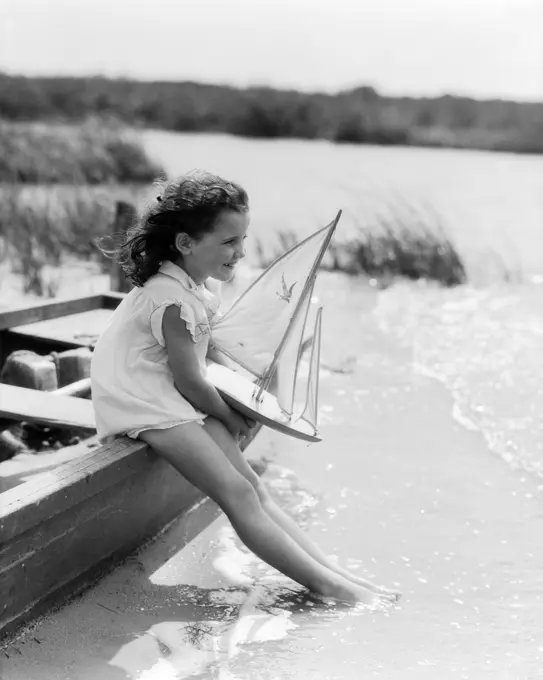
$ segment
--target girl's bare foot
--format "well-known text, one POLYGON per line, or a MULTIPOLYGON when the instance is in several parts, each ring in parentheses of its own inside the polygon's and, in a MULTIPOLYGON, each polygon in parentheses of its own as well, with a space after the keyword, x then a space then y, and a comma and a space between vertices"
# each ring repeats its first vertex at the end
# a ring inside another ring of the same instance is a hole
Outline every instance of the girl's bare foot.
POLYGON ((375 584, 372 582, 351 574, 349 574, 348 580, 370 591, 375 594, 383 597, 392 602, 398 601, 401 597, 401 593, 385 587, 375 584))
POLYGON ((392 602, 395 602, 399 600, 401 596, 400 592, 378 585, 370 581, 360 577, 354 574, 348 570, 340 566, 335 559, 331 558, 329 559, 334 563, 331 567, 334 572, 349 581, 387 599, 392 602))
POLYGON ((343 577, 339 576, 337 580, 323 588, 320 592, 327 599, 331 599, 352 604, 360 603, 371 607, 391 601, 390 597, 383 594, 377 593, 362 585, 356 584, 343 577))

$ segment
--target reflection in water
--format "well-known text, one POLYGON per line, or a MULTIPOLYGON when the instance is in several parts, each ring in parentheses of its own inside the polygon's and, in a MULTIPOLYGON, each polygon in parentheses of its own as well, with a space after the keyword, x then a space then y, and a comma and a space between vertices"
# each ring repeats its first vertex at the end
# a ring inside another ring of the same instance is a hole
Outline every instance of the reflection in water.
MULTIPOLYGON (((234 673, 245 669, 250 661, 252 680, 267 678, 268 669, 254 666, 256 653, 264 654, 269 660, 271 649, 269 645, 283 641, 291 631, 300 628, 298 635, 307 634, 317 627, 331 628, 332 622, 348 614, 354 615, 362 613, 362 609, 324 603, 306 591, 299 591, 286 587, 269 587, 257 586, 247 593, 246 598, 234 616, 212 621, 195 620, 190 622, 170 621, 154 625, 138 640, 125 646, 110 663, 124 669, 132 680, 176 680, 189 677, 223 680, 233 680, 240 677, 234 673), (266 645, 265 650, 261 649, 262 644, 266 645)), ((274 647, 273 657, 293 654, 289 648, 274 647)), ((215 599, 219 599, 220 591, 213 591, 215 599)))
MULTIPOLYGON (((122 647, 110 663, 124 670, 131 680, 166 680, 197 676, 207 673, 204 677, 226 679, 234 676, 228 675, 230 663, 247 645, 281 640, 299 625, 292 620, 294 612, 309 614, 319 600, 305 590, 277 585, 273 587, 258 586, 246 591, 227 589, 202 589, 192 585, 185 593, 187 605, 191 606, 192 620, 163 621, 153 625, 138 637, 122 647)), ((333 609, 321 603, 321 609, 333 609)))
MULTIPOLYGON (((329 628, 332 620, 363 610, 334 603, 327 603, 266 565, 243 546, 229 524, 219 530, 212 560, 214 568, 235 585, 224 588, 205 588, 194 585, 177 585, 174 594, 165 605, 163 596, 148 602, 140 601, 158 622, 122 647, 109 663, 124 671, 131 680, 178 680, 184 678, 235 680, 249 665, 251 678, 266 678, 271 669, 254 666, 258 658, 269 658, 273 645, 273 657, 291 655, 293 650, 282 645, 293 630, 298 629, 297 637, 308 635, 316 626, 329 628), (173 613, 174 620, 165 620, 173 613)), ((280 503, 302 525, 314 522, 319 499, 301 487, 294 473, 277 465, 270 465, 267 474, 269 487, 280 503)))

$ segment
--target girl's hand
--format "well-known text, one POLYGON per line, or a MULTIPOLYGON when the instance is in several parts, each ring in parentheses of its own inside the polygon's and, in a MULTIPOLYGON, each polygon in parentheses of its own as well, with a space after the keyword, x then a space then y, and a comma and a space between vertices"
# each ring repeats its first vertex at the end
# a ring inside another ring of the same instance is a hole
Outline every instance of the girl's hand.
POLYGON ((239 413, 233 409, 230 409, 230 415, 225 425, 235 440, 248 437, 256 424, 253 420, 247 419, 239 413))

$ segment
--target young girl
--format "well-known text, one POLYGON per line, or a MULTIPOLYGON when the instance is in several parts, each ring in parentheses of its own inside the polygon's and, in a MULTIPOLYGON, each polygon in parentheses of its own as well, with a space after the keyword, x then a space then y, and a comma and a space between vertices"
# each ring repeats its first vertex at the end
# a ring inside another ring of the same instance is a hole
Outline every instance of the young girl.
POLYGON ((248 549, 290 578, 327 598, 368 604, 395 599, 397 594, 356 577, 332 562, 273 501, 260 478, 247 463, 238 446, 239 438, 249 435, 252 424, 226 404, 212 384, 206 380, 206 360, 213 320, 219 309, 219 282, 231 281, 236 264, 245 256, 244 245, 249 223, 248 196, 240 186, 203 171, 197 171, 165 184, 162 192, 128 235, 120 254, 126 273, 135 286, 120 304, 96 346, 91 368, 92 397, 100 439, 123 435, 143 440, 160 456, 166 459, 190 482, 217 502, 248 549))

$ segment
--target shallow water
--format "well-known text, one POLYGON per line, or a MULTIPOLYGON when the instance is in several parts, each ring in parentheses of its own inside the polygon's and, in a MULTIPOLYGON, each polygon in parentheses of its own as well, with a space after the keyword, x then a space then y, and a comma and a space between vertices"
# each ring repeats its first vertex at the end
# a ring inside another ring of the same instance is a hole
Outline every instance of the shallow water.
POLYGON ((375 316, 379 326, 412 350, 414 367, 422 375, 433 377, 445 385, 453 396, 453 416, 465 427, 482 433, 489 449, 499 455, 511 468, 521 468, 543 483, 543 301, 543 285, 496 285, 477 290, 466 286, 448 291, 430 288, 411 290, 406 286, 399 285, 381 294, 375 316))

